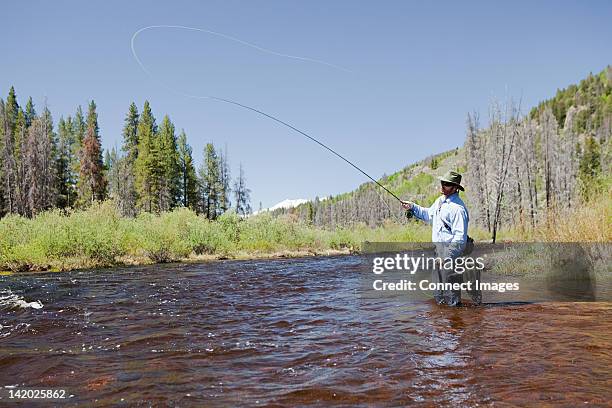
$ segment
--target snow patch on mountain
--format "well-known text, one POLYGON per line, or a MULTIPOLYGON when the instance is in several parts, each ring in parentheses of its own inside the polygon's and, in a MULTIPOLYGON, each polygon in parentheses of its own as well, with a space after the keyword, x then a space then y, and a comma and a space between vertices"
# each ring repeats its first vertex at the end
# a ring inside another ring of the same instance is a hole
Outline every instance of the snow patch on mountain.
POLYGON ((284 209, 293 208, 305 203, 309 201, 310 200, 302 199, 287 199, 278 203, 271 207, 257 211, 254 212, 253 215, 264 212, 269 211, 273 211, 277 209, 284 208, 284 209))

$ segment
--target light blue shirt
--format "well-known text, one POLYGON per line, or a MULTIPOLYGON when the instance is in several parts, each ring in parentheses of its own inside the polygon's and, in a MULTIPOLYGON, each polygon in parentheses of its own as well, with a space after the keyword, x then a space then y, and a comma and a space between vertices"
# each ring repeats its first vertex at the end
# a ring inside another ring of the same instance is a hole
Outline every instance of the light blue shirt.
POLYGON ((464 203, 457 192, 447 197, 443 195, 437 199, 431 207, 427 208, 414 204, 412 206, 412 212, 414 216, 432 225, 432 242, 437 243, 450 244, 448 245, 442 245, 446 252, 444 256, 448 256, 453 258, 461 256, 466 244, 469 219, 469 215, 464 203))

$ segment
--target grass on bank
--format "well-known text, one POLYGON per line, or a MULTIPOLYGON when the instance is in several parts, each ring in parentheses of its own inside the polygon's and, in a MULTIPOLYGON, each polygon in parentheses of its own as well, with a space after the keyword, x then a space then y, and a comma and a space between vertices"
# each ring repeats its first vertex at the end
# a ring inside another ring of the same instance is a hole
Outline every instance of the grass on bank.
MULTIPOLYGON (((210 221, 187 209, 179 209, 159 215, 145 213, 135 218, 125 218, 120 216, 112 202, 108 201, 84 210, 74 211, 66 214, 58 210, 45 212, 32 219, 11 215, 0 219, 0 271, 21 271, 66 270, 127 264, 155 263, 208 257, 241 258, 271 255, 286 252, 318 254, 333 250, 359 250, 362 242, 425 242, 431 239, 430 227, 420 222, 412 222, 406 225, 390 222, 381 227, 373 229, 361 224, 346 228, 339 227, 333 230, 320 229, 289 218, 273 218, 269 213, 244 219, 229 211, 215 221, 210 221)), ((612 203, 607 194, 603 194, 573 210, 550 212, 547 220, 534 228, 519 225, 499 232, 499 241, 536 242, 612 242, 612 203)), ((478 241, 489 240, 488 232, 471 227, 470 234, 478 241)))
POLYGON ((323 253, 330 250, 357 250, 363 241, 396 241, 427 240, 429 233, 427 226, 422 225, 411 228, 391 223, 374 230, 361 224, 350 228, 338 228, 332 231, 320 229, 286 218, 274 218, 267 214, 244 219, 229 211, 215 221, 210 221, 187 209, 179 209, 159 215, 145 213, 135 218, 120 217, 112 202, 105 202, 84 210, 75 211, 68 214, 56 210, 45 212, 32 219, 11 215, 0 220, 0 270, 21 271, 64 270, 125 264, 167 262, 208 255, 227 258, 257 256, 287 251, 313 253, 323 253))
MULTIPOLYGON (((502 229, 499 234, 500 241, 535 242, 612 242, 612 194, 612 187, 608 187, 602 192, 594 196, 586 203, 577 203, 574 208, 558 209, 549 209, 535 228, 530 226, 527 220, 509 228, 502 229)), ((477 235, 486 236, 485 231, 480 231, 477 235)))

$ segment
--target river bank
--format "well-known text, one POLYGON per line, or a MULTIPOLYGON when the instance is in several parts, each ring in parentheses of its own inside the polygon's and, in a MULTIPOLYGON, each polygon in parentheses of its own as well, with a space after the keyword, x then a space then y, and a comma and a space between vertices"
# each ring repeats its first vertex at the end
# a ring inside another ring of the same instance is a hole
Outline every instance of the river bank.
MULTIPOLYGON (((290 216, 274 218, 269 213, 243 219, 230 211, 213 222, 183 208, 157 215, 144 213, 135 218, 121 217, 112 202, 108 201, 83 210, 65 212, 54 210, 42 213, 31 219, 12 215, 0 219, 0 271, 16 272, 65 271, 129 265, 144 265, 173 262, 194 262, 224 259, 252 259, 298 257, 358 253, 363 242, 427 242, 432 238, 429 225, 417 221, 389 222, 374 229, 362 224, 325 229, 294 220, 290 216)), ((535 228, 520 225, 499 232, 499 241, 526 242, 612 242, 611 211, 610 201, 605 197, 567 213, 551 214, 547 221, 535 228), (554 220, 573 220, 569 222, 559 223, 554 220)), ((488 232, 471 227, 470 235, 483 244, 489 240, 488 232)))
POLYGON ((157 215, 145 213, 135 218, 121 217, 111 202, 106 202, 87 209, 66 214, 56 210, 42 213, 32 219, 15 216, 8 216, 0 220, 0 271, 20 272, 63 271, 130 265, 141 265, 174 262, 193 262, 224 259, 255 259, 347 254, 357 251, 363 241, 425 241, 429 234, 427 226, 415 224, 411 229, 399 224, 391 224, 376 228, 360 225, 332 230, 326 230, 285 218, 274 218, 268 214, 243 219, 230 211, 214 221, 208 220, 187 209, 180 209, 157 215))

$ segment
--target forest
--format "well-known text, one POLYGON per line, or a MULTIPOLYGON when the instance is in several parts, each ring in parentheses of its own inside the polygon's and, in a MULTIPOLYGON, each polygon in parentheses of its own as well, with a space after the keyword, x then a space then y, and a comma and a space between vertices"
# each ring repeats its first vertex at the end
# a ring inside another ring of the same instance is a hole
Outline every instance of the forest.
POLYGON ((234 198, 233 207, 238 214, 245 215, 251 212, 250 191, 247 187, 245 173, 241 164, 238 176, 232 184, 227 153, 208 142, 204 148, 202 164, 196 172, 192 150, 184 130, 178 134, 168 114, 157 124, 148 101, 146 101, 140 114, 135 103, 131 103, 124 121, 122 146, 120 152, 114 148, 103 153, 95 101, 90 101, 85 115, 81 106, 77 107, 75 114, 60 118, 55 128, 51 112, 45 105, 39 115, 30 97, 23 108, 19 105, 15 89, 11 86, 6 101, 0 100, 0 217, 11 213, 31 218, 44 211, 54 209, 70 210, 87 208, 96 202, 112 199, 121 215, 133 217, 142 212, 159 213, 181 207, 188 208, 212 221, 230 209, 234 198))
MULTIPOLYGON (((39 115, 30 97, 22 109, 12 87, 5 102, 0 99, 0 270, 21 271, 57 270, 189 260, 309 255, 358 252, 363 242, 409 242, 430 240, 431 230, 424 224, 407 218, 396 200, 373 183, 364 183, 352 192, 312 200, 297 207, 252 215, 243 167, 232 184, 226 151, 207 143, 197 172, 185 131, 178 132, 167 114, 158 126, 147 101, 140 112, 132 102, 124 119, 122 150, 102 151, 95 101, 90 102, 86 115, 79 106, 73 116, 61 117, 55 129, 51 113, 44 105, 39 115)), ((493 101, 484 125, 477 112, 467 114, 465 143, 457 148, 431 156, 380 179, 380 183, 400 197, 428 206, 439 196, 437 176, 451 169, 463 173, 466 190, 462 195, 470 212, 470 235, 480 242, 503 241, 610 242, 610 163, 612 127, 612 66, 559 92, 524 115, 519 103, 493 101)))

